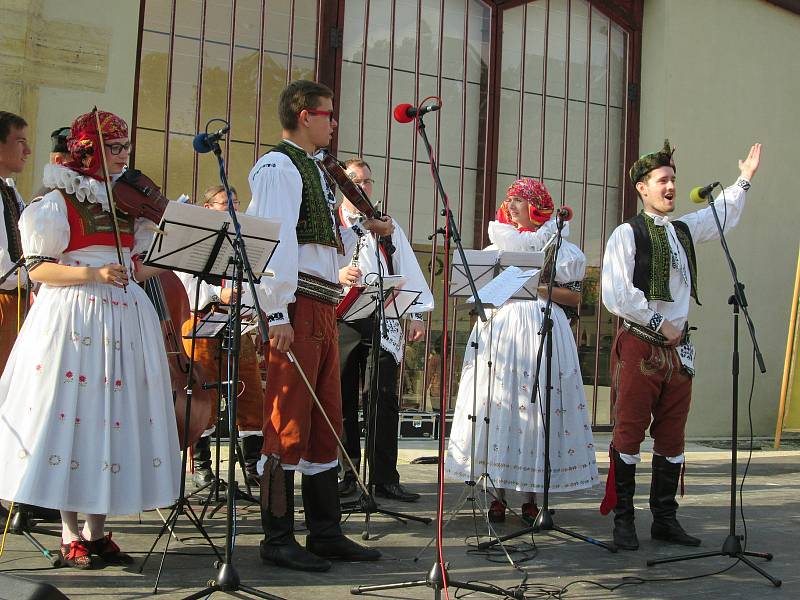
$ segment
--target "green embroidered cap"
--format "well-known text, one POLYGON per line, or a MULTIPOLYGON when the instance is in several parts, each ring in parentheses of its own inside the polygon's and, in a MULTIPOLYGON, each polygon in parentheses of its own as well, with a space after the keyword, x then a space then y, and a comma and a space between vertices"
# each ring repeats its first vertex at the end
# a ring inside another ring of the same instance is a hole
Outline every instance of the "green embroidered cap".
POLYGON ((642 155, 631 167, 629 173, 631 181, 634 185, 643 179, 648 173, 657 168, 664 166, 670 166, 676 171, 675 164, 673 158, 674 148, 671 148, 669 140, 665 138, 664 144, 661 150, 642 155))

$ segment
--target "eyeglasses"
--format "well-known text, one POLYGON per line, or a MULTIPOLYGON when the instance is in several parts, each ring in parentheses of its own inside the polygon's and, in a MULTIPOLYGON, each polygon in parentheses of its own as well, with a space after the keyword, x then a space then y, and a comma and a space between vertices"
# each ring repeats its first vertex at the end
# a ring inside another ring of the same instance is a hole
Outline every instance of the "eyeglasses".
POLYGON ((324 110, 309 109, 305 109, 308 114, 315 116, 327 116, 330 123, 334 120, 334 111, 332 110, 328 111, 324 110))
POLYGON ((132 145, 128 142, 123 144, 122 143, 106 144, 105 145, 110 151, 112 155, 118 155, 124 150, 129 151, 132 145))

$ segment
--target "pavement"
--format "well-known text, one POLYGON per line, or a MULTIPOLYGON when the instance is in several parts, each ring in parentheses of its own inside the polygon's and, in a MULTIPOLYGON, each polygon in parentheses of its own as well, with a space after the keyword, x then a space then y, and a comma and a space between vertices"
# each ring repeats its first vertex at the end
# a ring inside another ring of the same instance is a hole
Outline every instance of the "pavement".
MULTIPOLYGON (((642 598, 647 599, 800 598, 800 550, 800 451, 763 449, 754 452, 744 487, 736 496, 742 507, 736 518, 736 534, 746 535, 746 550, 774 554, 772 561, 753 557, 753 562, 784 583, 779 589, 746 565, 726 555, 648 567, 646 561, 689 553, 719 551, 729 532, 730 478, 730 451, 690 442, 687 448, 686 494, 678 516, 688 532, 703 539, 701 548, 689 549, 650 540, 647 498, 650 466, 646 451, 638 473, 637 527, 642 547, 636 552, 611 553, 604 548, 555 531, 528 533, 490 551, 477 550, 475 542, 494 539, 484 516, 482 494, 461 483, 446 483, 444 503, 447 518, 442 547, 450 581, 475 582, 498 592, 494 594, 449 588, 446 593, 422 586, 373 592, 363 597, 408 599, 504 597, 504 589, 525 598, 642 598)), ((122 548, 136 557, 134 566, 112 566, 89 571, 52 567, 24 536, 9 533, 0 562, 0 598, 24 599, 6 575, 52 584, 69 598, 133 599, 152 595, 160 562, 164 558, 157 596, 175 600, 200 592, 216 576, 215 555, 186 516, 180 516, 165 555, 166 535, 156 546, 156 551, 144 565, 144 557, 163 525, 156 511, 131 516, 109 518, 108 527, 122 548)), ((329 573, 304 574, 261 564, 257 545, 262 536, 258 506, 240 500, 236 513, 235 544, 231 563, 244 585, 281 599, 351 599, 351 587, 423 580, 435 562, 435 546, 427 547, 436 532, 435 524, 401 522, 381 514, 370 515, 368 544, 382 551, 383 559, 373 563, 336 563, 329 573)), ((379 500, 381 508, 434 519, 437 505, 436 465, 409 463, 414 457, 435 455, 434 440, 401 440, 399 471, 404 484, 423 495, 420 501, 408 504, 379 500)), ((555 525, 598 540, 610 540, 612 517, 600 515, 598 508, 603 492, 602 484, 592 489, 549 498, 555 525)), ((211 539, 225 552, 225 509, 203 522, 211 539)), ((352 514, 343 525, 344 532, 360 542, 365 529, 364 514, 352 514)), ((495 526, 500 536, 525 527, 519 517, 509 514, 505 523, 495 526)), ((597 452, 603 483, 609 463, 604 451, 597 452)), ((57 538, 34 534, 47 548, 57 549, 57 538)), ((597 434, 596 447, 607 448, 608 434, 597 434)), ((512 494, 508 505, 518 511, 523 499, 512 494)), ((217 591, 212 597, 253 597, 240 592, 228 594, 217 591)), ((739 451, 739 482, 748 453, 739 451)), ((302 541, 302 516, 297 521, 302 541)), ((191 506, 199 513, 196 499, 191 506)))

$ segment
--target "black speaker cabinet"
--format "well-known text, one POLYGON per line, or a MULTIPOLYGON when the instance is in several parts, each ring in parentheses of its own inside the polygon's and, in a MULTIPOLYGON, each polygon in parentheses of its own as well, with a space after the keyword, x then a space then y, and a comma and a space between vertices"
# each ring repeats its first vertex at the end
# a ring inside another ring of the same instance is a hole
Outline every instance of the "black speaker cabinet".
POLYGON ((45 583, 40 583, 10 575, 0 574, 0 600, 69 600, 68 597, 61 593, 55 586, 45 583))

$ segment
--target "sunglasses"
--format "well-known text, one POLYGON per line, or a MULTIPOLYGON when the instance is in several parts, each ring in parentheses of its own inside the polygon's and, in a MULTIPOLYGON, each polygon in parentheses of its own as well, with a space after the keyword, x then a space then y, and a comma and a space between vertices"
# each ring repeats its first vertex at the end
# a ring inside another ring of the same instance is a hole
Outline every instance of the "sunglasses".
POLYGON ((334 111, 332 110, 328 111, 324 110, 309 109, 305 109, 308 114, 315 116, 327 116, 330 123, 334 120, 334 111))

